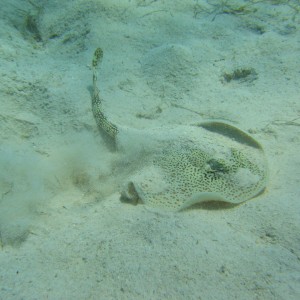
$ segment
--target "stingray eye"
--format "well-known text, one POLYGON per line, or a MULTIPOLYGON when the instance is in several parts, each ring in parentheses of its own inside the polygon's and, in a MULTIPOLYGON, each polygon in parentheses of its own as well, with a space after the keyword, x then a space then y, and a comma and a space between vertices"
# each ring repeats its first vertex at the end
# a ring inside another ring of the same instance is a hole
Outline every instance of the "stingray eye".
POLYGON ((214 159, 210 159, 207 163, 210 168, 211 172, 225 173, 228 172, 228 169, 224 162, 221 160, 214 159))

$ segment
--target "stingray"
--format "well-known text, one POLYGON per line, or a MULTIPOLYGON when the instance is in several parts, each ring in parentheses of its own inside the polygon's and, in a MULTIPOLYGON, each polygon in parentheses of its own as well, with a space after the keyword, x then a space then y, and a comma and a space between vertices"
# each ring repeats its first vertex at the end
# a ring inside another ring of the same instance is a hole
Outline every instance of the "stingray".
POLYGON ((142 129, 136 129, 118 125, 110 121, 103 111, 102 101, 97 84, 98 68, 103 58, 103 52, 101 48, 97 48, 94 54, 92 63, 93 73, 92 109, 97 124, 100 130, 105 133, 114 144, 117 150, 123 154, 135 165, 132 172, 122 186, 120 201, 134 204, 141 203, 151 207, 176 211, 188 208, 199 203, 220 202, 235 205, 242 203, 262 193, 267 184, 268 170, 266 159, 262 146, 252 137, 245 132, 229 124, 214 121, 199 123, 192 125, 181 125, 142 129))

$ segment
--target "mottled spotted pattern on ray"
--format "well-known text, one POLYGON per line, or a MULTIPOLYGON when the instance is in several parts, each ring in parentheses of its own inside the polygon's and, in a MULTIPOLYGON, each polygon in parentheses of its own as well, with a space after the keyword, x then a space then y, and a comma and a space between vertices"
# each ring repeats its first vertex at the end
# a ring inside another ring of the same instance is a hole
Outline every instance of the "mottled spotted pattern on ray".
POLYGON ((150 206, 164 209, 179 210, 200 202, 215 201, 222 201, 237 204, 252 198, 259 194, 266 186, 268 175, 268 169, 263 149, 257 141, 241 130, 228 124, 219 122, 208 122, 199 124, 195 126, 181 126, 139 130, 116 125, 109 121, 103 111, 101 98, 97 86, 97 68, 103 58, 103 52, 99 47, 95 52, 92 64, 93 68, 93 86, 92 107, 95 119, 100 129, 109 135, 116 144, 118 150, 131 157, 132 163, 136 163, 136 168, 124 183, 121 193, 121 200, 125 202, 136 203, 140 202, 150 206))

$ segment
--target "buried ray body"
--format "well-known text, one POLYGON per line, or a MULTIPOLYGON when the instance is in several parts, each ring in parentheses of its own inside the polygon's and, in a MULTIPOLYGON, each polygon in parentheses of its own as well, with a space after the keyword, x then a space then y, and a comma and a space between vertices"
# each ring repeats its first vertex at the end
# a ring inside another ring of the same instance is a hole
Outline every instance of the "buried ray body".
POLYGON ((99 128, 111 138, 119 151, 133 158, 137 166, 129 179, 124 185, 121 195, 121 201, 135 204, 140 202, 152 207, 158 207, 173 210, 180 210, 202 202, 219 201, 238 204, 254 197, 263 191, 266 185, 268 174, 266 159, 261 145, 253 138, 239 129, 228 124, 219 122, 206 122, 191 126, 162 127, 151 129, 140 130, 117 125, 109 121, 103 112, 101 100, 97 86, 97 69, 103 57, 102 49, 98 48, 95 52, 92 64, 93 68, 93 83, 92 106, 94 116, 99 128))

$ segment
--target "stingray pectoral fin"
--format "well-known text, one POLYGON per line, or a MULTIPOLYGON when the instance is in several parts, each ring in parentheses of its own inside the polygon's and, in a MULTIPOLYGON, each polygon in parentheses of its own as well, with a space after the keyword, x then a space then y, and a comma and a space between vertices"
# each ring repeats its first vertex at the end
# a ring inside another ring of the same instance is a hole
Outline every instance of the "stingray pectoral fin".
POLYGON ((220 193, 212 192, 201 192, 194 194, 191 198, 186 201, 179 207, 178 211, 180 211, 190 207, 194 205, 199 204, 205 202, 215 201, 216 202, 221 202, 234 203, 227 199, 226 199, 219 194, 220 193))
POLYGON ((133 182, 131 181, 129 181, 121 193, 120 201, 124 203, 129 203, 135 205, 137 205, 140 201, 140 197, 133 182))
POLYGON ((245 144, 249 146, 260 150, 263 151, 261 144, 248 134, 247 133, 232 125, 221 122, 206 122, 196 125, 203 128, 209 131, 214 132, 233 139, 242 144, 245 144))

